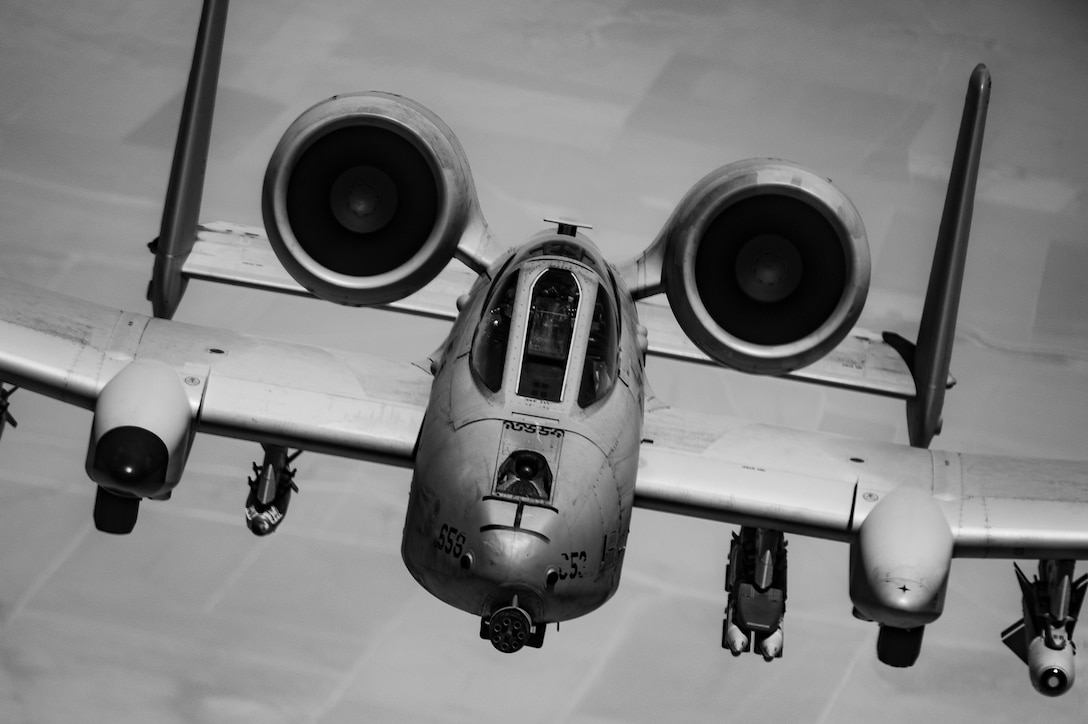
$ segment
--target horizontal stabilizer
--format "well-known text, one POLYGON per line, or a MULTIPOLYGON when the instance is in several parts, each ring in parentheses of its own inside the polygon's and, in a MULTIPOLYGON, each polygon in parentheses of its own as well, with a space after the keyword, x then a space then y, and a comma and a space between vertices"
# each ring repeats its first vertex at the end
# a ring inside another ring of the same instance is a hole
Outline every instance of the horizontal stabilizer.
MULTIPOLYGON (((278 260, 262 228, 220 222, 199 226, 196 242, 181 272, 185 278, 223 283, 232 285, 309 297, 314 296, 291 277, 278 260)), ((456 299, 467 292, 479 276, 461 264, 450 263, 434 280, 421 290, 403 299, 378 307, 436 319, 453 320, 457 317, 456 299)))
MULTIPOLYGON (((216 222, 199 227, 196 243, 183 268, 183 277, 303 296, 313 296, 285 272, 261 228, 216 222)), ((813 364, 784 376, 792 379, 901 399, 913 399, 916 389, 911 372, 900 353, 879 334, 856 328, 830 354, 813 364)), ((456 298, 468 291, 478 276, 461 264, 449 264, 429 286, 406 298, 383 306, 388 309, 433 318, 451 320, 456 318, 456 298)), ((648 329, 649 354, 701 364, 718 366, 690 340, 680 327, 669 307, 654 300, 638 302, 640 320, 648 329)), ((948 377, 948 387, 954 385, 954 378, 948 377)))
MULTIPOLYGON (((837 347, 824 357, 807 366, 782 375, 789 379, 905 400, 913 399, 917 391, 911 371, 899 351, 885 340, 883 335, 856 326, 837 347)), ((683 361, 718 366, 691 341, 680 327, 669 307, 653 300, 638 302, 640 320, 647 329, 651 354, 683 361)), ((955 385, 955 379, 948 376, 948 387, 955 385)))
POLYGON ((182 271, 184 278, 210 281, 303 296, 313 296, 291 277, 277 258, 262 228, 219 222, 201 225, 198 229, 196 241, 185 263, 182 271))

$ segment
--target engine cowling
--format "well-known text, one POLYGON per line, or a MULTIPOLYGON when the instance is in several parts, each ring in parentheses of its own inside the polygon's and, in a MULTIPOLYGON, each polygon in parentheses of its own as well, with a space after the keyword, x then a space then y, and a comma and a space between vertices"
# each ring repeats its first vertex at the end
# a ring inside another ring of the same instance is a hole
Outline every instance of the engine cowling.
POLYGON ((943 611, 953 549, 953 537, 948 523, 936 501, 924 490, 901 486, 884 495, 862 521, 856 540, 851 546, 850 595, 856 610, 866 618, 899 629, 913 629, 935 621, 943 611))
POLYGON ((435 114, 414 101, 387 93, 371 92, 332 97, 308 109, 287 129, 269 161, 263 187, 262 210, 269 240, 280 261, 297 282, 320 298, 351 306, 382 304, 398 300, 423 287, 441 271, 454 254, 464 232, 474 219, 481 218, 468 162, 456 136, 435 114))
POLYGON ((870 260, 867 238, 860 216, 851 202, 827 180, 800 166, 776 159, 749 159, 724 166, 704 177, 683 198, 657 239, 665 245, 661 279, 679 324, 694 343, 717 362, 749 373, 780 374, 808 365, 832 350, 850 331, 860 314, 869 288, 870 260))
POLYGON ((137 360, 127 365, 106 384, 96 403, 86 463, 87 473, 96 483, 113 493, 140 498, 164 496, 180 481, 191 445, 195 412, 179 375, 171 365, 151 360, 137 360))

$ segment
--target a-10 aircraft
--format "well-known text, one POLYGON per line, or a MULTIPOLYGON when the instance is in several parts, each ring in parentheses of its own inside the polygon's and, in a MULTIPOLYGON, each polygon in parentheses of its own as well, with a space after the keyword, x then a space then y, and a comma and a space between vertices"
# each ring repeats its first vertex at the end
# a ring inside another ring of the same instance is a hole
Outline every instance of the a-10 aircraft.
MULTIPOLYGON (((1088 463, 968 455, 927 449, 940 428, 990 85, 984 65, 971 75, 917 343, 855 328, 869 286, 870 262, 864 226, 848 197, 819 175, 784 160, 754 159, 722 166, 694 184, 642 255, 617 265, 607 262, 576 222, 561 220, 514 249, 497 243, 482 217, 465 154, 451 130, 423 105, 395 95, 372 92, 332 97, 305 111, 287 130, 270 160, 263 189, 264 229, 197 223, 226 18, 226 0, 205 0, 149 290, 154 316, 113 310, 6 279, 0 280, 0 380, 94 411, 85 469, 98 487, 93 519, 100 530, 121 534, 133 530, 141 499, 166 500, 181 479, 194 435, 203 432, 259 442, 265 455, 250 481, 245 520, 256 535, 270 534, 282 523, 294 487, 293 448, 413 468, 401 553, 410 573, 434 596, 480 618, 480 635, 504 653, 542 644, 547 625, 588 614, 617 592, 633 506, 739 524, 728 554, 722 645, 736 655, 752 650, 770 661, 783 654, 788 532, 848 543, 853 615, 878 624, 877 657, 891 666, 911 666, 919 655, 924 628, 942 614, 952 557, 1039 559, 1031 579, 1017 567, 1023 617, 1001 637, 1027 663, 1033 687, 1046 695, 1062 695, 1075 681, 1073 633, 1088 581, 1075 576, 1074 561, 1088 556, 1088 463), (905 399, 910 447, 792 430, 668 408, 649 394, 643 370, 647 353, 905 399), (452 329, 427 366, 268 340, 170 321, 191 279, 209 280, 453 320, 452 329), (669 305, 646 301, 663 292, 669 305)), ((9 386, 0 392, 0 432, 13 421, 9 386)))

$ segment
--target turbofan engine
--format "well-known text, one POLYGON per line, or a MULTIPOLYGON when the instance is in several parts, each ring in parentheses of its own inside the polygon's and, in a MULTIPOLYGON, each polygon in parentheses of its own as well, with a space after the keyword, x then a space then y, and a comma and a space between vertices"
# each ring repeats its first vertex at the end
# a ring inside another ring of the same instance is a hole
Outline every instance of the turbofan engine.
POLYGON ((382 304, 400 299, 423 287, 441 271, 454 254, 465 230, 474 222, 482 222, 467 159, 453 132, 431 111, 409 99, 385 93, 371 92, 332 97, 308 109, 288 128, 271 157, 264 181, 262 205, 267 235, 280 261, 297 282, 320 298, 352 306, 382 304))
POLYGON ((851 202, 825 178, 792 163, 771 159, 749 159, 724 166, 706 176, 687 192, 646 255, 661 254, 661 280, 678 323, 693 342, 717 362, 749 373, 780 374, 808 365, 832 350, 850 331, 861 312, 869 287, 870 261, 867 239, 860 216, 851 202))

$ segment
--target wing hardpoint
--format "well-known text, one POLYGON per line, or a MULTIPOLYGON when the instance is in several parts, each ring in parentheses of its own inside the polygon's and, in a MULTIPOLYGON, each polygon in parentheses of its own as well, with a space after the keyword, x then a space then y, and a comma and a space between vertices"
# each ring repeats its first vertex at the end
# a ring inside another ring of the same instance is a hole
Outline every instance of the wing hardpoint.
POLYGON ((197 413, 197 431, 400 465, 409 465, 430 387, 431 376, 411 363, 393 362, 362 355, 335 352, 122 312, 4 279, 0 285, 0 378, 44 395, 92 410, 107 382, 135 359, 158 360, 172 366, 184 380, 197 413))
POLYGON ((636 493, 636 506, 744 525, 762 526, 833 540, 851 541, 875 504, 898 486, 911 487, 931 493, 950 525, 956 557, 1088 559, 1088 463, 1007 458, 935 451, 780 428, 717 416, 700 415, 663 408, 647 412, 636 493))

